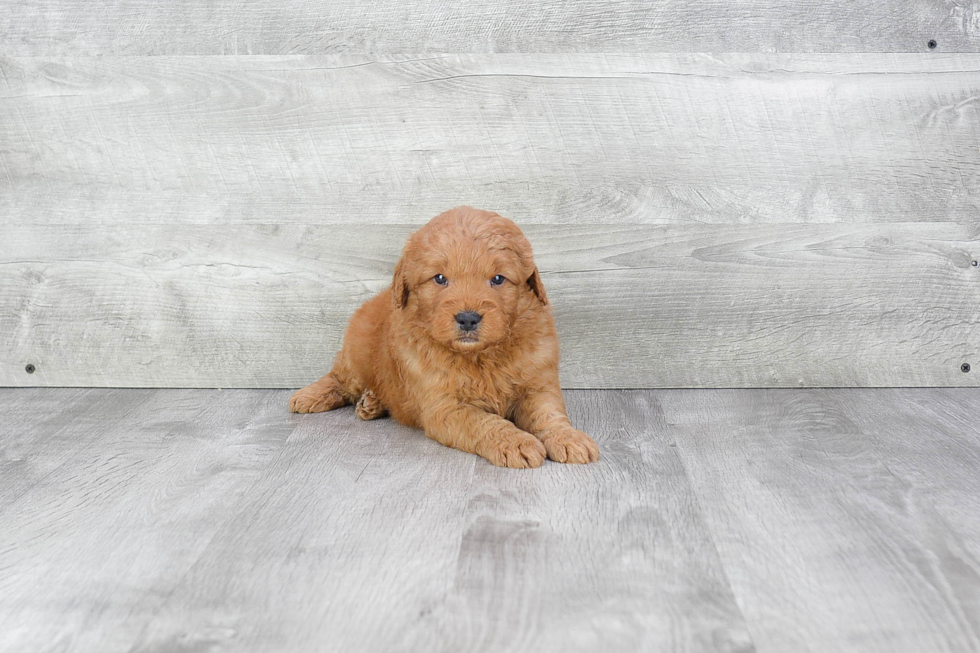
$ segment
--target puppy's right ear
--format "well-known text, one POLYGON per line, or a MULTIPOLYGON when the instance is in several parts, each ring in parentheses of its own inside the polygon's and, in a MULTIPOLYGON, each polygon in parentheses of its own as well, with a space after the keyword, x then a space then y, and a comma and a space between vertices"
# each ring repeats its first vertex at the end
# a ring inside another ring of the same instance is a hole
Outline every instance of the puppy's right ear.
POLYGON ((549 304, 546 292, 537 267, 535 266, 531 275, 527 281, 527 285, 538 298, 544 306, 549 304))
POLYGON ((396 265, 391 290, 393 301, 396 308, 402 309, 407 305, 409 294, 408 282, 406 278, 404 258, 401 258, 396 265))

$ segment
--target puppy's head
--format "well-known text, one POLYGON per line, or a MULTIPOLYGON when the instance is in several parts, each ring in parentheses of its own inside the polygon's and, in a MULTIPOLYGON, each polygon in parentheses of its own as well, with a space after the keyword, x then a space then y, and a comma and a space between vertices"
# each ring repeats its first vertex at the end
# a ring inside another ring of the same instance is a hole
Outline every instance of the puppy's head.
POLYGON ((397 310, 405 312, 407 318, 437 343, 460 353, 473 353, 501 343, 509 338, 516 319, 529 310, 540 309, 548 300, 533 258, 530 244, 519 228, 510 220, 495 213, 466 207, 457 207, 437 216, 410 237, 396 267, 391 294, 397 310))

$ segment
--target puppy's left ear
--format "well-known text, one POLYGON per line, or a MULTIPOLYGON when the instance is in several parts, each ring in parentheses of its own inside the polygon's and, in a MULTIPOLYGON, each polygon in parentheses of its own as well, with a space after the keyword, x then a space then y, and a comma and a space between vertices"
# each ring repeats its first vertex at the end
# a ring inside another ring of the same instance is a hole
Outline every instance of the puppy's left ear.
POLYGON ((403 256, 398 262, 395 267, 391 291, 392 298, 396 308, 402 309, 407 305, 409 294, 408 282, 405 273, 405 265, 403 256))
POLYGON ((548 305, 549 303, 537 266, 534 266, 533 271, 527 282, 528 287, 530 288, 539 299, 543 305, 548 305))

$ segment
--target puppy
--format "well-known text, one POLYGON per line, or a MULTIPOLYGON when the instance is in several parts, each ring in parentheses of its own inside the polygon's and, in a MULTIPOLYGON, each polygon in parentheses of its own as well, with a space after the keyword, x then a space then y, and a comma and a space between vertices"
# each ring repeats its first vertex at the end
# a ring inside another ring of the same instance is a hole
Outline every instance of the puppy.
POLYGON ((561 394, 558 374, 559 348, 549 302, 527 238, 512 221, 496 213, 461 206, 438 215, 410 237, 395 268, 392 285, 362 305, 351 318, 340 351, 329 374, 292 395, 289 406, 294 413, 325 412, 354 402, 360 419, 374 419, 387 413, 403 424, 424 430, 427 436, 443 444, 484 457, 495 465, 516 468, 540 467, 546 456, 557 462, 586 463, 598 460, 599 451, 592 438, 571 426, 561 394))

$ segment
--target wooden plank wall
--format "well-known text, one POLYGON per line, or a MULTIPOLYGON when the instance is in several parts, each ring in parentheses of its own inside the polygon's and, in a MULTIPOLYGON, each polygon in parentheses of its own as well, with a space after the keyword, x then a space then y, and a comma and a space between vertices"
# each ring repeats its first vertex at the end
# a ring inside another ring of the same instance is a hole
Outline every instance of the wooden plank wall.
POLYGON ((44 10, 29 2, 8 2, 0 26, 0 385, 298 387, 326 371, 352 309, 386 284, 405 235, 433 215, 459 203, 497 210, 526 227, 556 311, 563 348, 562 383, 570 387, 980 386, 980 159, 980 0, 881 0, 832 6, 810 0, 695 3, 590 2, 494 3, 418 6, 390 1, 322 3, 293 0, 275 6, 126 1, 90 10, 78 0, 60 0, 44 10))
POLYGON ((831 3, 814 0, 721 0, 654 3, 648 0, 470 0, 466 2, 401 0, 281 0, 275 3, 243 2, 235 0, 123 0, 94 4, 87 0, 6 0, 0 19, 5 48, 15 56, 84 55, 223 55, 411 52, 415 53, 752 52, 924 52, 930 39, 937 41, 937 51, 976 52, 980 28, 980 4, 975 0, 843 0, 831 3))

